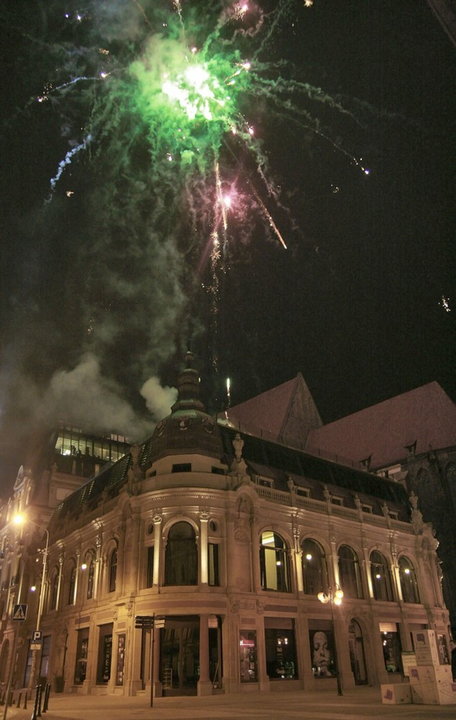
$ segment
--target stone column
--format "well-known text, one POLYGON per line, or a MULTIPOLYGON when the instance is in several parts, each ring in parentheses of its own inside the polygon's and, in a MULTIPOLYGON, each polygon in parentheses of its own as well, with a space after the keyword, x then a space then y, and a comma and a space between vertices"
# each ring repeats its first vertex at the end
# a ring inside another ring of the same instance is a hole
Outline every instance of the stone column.
POLYGON ((296 581, 296 590, 300 593, 304 592, 303 574, 302 563, 302 551, 300 547, 300 533, 299 528, 295 527, 293 530, 294 545, 293 552, 293 557, 294 569, 296 581))
POLYGON ((63 551, 61 551, 58 558, 58 577, 57 590, 55 608, 58 611, 60 607, 60 603, 62 587, 63 569, 64 555, 63 551))
POLYGON ((80 565, 80 552, 79 548, 76 552, 76 569, 74 589, 73 598, 73 604, 77 604, 78 596, 79 578, 81 570, 80 565))
POLYGON ((125 557, 126 535, 125 519, 118 523, 118 533, 117 556, 116 588, 116 594, 118 595, 124 592, 125 588, 125 575, 124 571, 125 567, 125 557))
POLYGON ((160 584, 160 561, 161 557, 162 535, 161 533, 162 517, 160 514, 156 514, 153 518, 154 528, 154 557, 153 580, 153 586, 157 588, 160 584))
POLYGON ((208 527, 209 513, 206 511, 200 511, 200 536, 199 559, 199 568, 200 566, 199 581, 201 585, 208 585, 208 527))
POLYGON ((208 623, 208 615, 205 614, 200 615, 199 636, 199 657, 200 673, 197 692, 199 696, 212 694, 212 687, 209 676, 209 646, 208 623))
POLYGON ((95 568, 94 579, 93 588, 94 586, 93 595, 94 598, 98 598, 100 594, 101 590, 102 564, 102 535, 100 530, 96 537, 96 545, 95 568))
POLYGON ((258 671, 259 687, 261 691, 270 691, 270 682, 268 674, 267 676, 266 653, 265 633, 264 624, 263 610, 258 601, 257 602, 257 655, 258 671))
POLYGON ((311 656, 308 621, 307 616, 301 611, 297 616, 295 629, 296 639, 296 647, 298 667, 299 677, 301 682, 301 686, 305 689, 313 688, 314 680, 311 663, 311 656))
POLYGON ((127 635, 126 641, 127 645, 126 665, 128 670, 128 677, 126 681, 126 691, 128 695, 136 695, 137 692, 142 690, 142 681, 140 677, 142 641, 142 630, 134 628, 134 624, 132 630, 127 635))
POLYGON ((393 593, 395 600, 400 600, 398 601, 403 602, 403 598, 400 577, 398 561, 398 554, 395 539, 394 532, 389 532, 390 549, 392 561, 390 567, 390 571, 392 579, 393 589, 393 593))
POLYGON ((330 533, 331 559, 329 570, 329 576, 330 586, 335 587, 340 586, 339 566, 338 561, 337 545, 336 538, 334 534, 330 533))
POLYGON ((339 664, 338 671, 343 689, 352 689, 354 686, 354 679, 350 661, 349 649, 348 622, 343 613, 340 607, 336 606, 333 609, 334 631, 335 641, 337 649, 337 659, 339 664))
POLYGON ((161 636, 160 629, 154 629, 152 632, 154 633, 153 642, 153 690, 154 697, 158 697, 162 695, 162 685, 160 681, 160 642, 161 636))
POLYGON ((252 570, 253 591, 256 593, 260 593, 262 589, 261 587, 260 568, 259 555, 261 547, 261 543, 258 534, 257 525, 254 514, 253 512, 250 521, 251 548, 250 559, 252 570))
POLYGON ((363 562, 362 560, 364 581, 367 582, 368 596, 370 599, 374 599, 374 592, 372 580, 371 568, 369 554, 368 549, 365 543, 363 542, 362 550, 363 556, 363 562))

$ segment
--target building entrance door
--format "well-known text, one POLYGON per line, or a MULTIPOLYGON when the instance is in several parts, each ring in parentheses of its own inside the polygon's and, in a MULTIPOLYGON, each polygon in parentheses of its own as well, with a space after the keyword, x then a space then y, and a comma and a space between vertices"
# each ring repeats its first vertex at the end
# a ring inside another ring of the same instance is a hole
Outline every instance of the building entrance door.
POLYGON ((349 626, 349 647, 351 667, 356 685, 367 684, 368 681, 367 674, 362 633, 361 629, 357 621, 353 619, 349 626))
POLYGON ((167 696, 174 695, 197 695, 197 683, 199 675, 199 616, 166 616, 165 625, 161 632, 160 655, 160 680, 162 684, 163 695, 167 696))

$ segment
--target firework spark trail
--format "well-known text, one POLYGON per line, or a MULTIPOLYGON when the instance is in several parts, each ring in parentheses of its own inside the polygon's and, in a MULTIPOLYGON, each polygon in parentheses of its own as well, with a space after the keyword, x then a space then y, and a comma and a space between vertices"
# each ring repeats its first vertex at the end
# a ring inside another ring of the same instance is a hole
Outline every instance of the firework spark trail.
POLYGON ((56 174, 50 181, 51 191, 48 197, 45 202, 46 204, 50 202, 57 184, 64 171, 66 167, 70 165, 74 156, 82 150, 85 150, 92 139, 92 136, 89 134, 81 143, 66 153, 65 157, 59 164, 58 169, 56 174))
MULTIPOLYGON (((253 125, 267 124, 269 118, 311 130, 316 138, 329 143, 364 172, 369 172, 359 160, 330 135, 332 116, 355 125, 358 118, 339 101, 321 89, 285 76, 291 74, 284 60, 264 59, 270 52, 275 34, 296 4, 289 0, 279 0, 271 12, 243 1, 228 5, 215 0, 187 3, 171 0, 172 11, 156 0, 133 0, 129 3, 103 3, 87 0, 83 20, 71 17, 66 30, 55 41, 52 58, 52 80, 33 102, 53 99, 48 111, 61 113, 72 137, 86 139, 68 151, 51 181, 51 200, 64 171, 90 142, 91 160, 85 167, 96 179, 91 200, 96 210, 99 244, 107 257, 118 233, 130 236, 134 227, 138 237, 151 238, 159 250, 167 243, 172 244, 176 283, 184 294, 189 292, 182 279, 185 265, 204 265, 210 281, 210 314, 218 318, 221 281, 236 251, 233 237, 246 243, 248 233, 260 218, 267 240, 278 240, 286 250, 289 230, 294 228, 291 211, 282 204, 279 182, 274 179, 261 131, 257 139, 253 125), (279 209, 287 216, 285 227, 280 229, 274 217, 279 209), (325 125, 318 114, 321 108, 325 108, 325 125)), ((141 249, 130 239, 125 251, 140 257, 141 249)), ((109 290, 121 294, 119 277, 109 290)), ((213 325, 214 348, 219 330, 213 325)), ((217 365, 216 348, 212 354, 217 365)))
POLYGON ((142 5, 137 1, 139 0, 131 0, 131 1, 138 9, 144 19, 145 22, 152 31, 153 28, 142 5))
POLYGON ((36 101, 40 103, 45 101, 53 94, 77 84, 83 81, 100 81, 104 80, 109 77, 110 73, 102 71, 101 70, 99 75, 90 77, 88 76, 82 76, 74 78, 59 85, 54 87, 51 85, 48 87, 46 87, 44 92, 38 96, 31 99, 30 103, 36 101))
POLYGON ((279 240, 285 250, 288 249, 284 239, 273 218, 258 194, 255 188, 252 187, 252 190, 270 226, 279 240))

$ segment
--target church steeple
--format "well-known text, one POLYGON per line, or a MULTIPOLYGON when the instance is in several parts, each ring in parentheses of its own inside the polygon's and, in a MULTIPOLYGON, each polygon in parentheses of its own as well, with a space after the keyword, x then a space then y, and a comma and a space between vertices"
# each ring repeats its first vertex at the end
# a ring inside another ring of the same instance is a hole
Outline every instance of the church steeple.
POLYGON ((186 354, 186 366, 180 374, 177 381, 178 397, 176 402, 171 409, 173 414, 179 411, 194 410, 205 412, 205 407, 200 398, 200 378, 198 372, 192 367, 194 356, 189 349, 186 354))

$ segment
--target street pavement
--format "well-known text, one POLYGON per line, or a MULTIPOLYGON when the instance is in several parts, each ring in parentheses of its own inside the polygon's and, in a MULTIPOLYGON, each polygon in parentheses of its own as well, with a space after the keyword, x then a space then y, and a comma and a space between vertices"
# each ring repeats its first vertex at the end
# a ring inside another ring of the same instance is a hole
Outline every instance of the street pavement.
MULTIPOLYGON (((154 699, 154 705, 150 708, 150 697, 143 695, 132 697, 108 696, 81 696, 66 694, 51 695, 47 712, 42 715, 42 720, 221 720, 305 720, 371 720, 377 718, 384 720, 456 720, 456 705, 398 705, 382 704, 379 688, 358 687, 339 697, 335 691, 324 690, 311 692, 287 691, 264 693, 249 693, 200 697, 171 697, 154 699)), ((30 720, 34 705, 29 701, 27 710, 10 707, 7 712, 7 720, 30 720)), ((0 717, 3 718, 4 707, 0 707, 0 717)))

